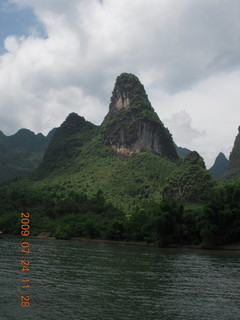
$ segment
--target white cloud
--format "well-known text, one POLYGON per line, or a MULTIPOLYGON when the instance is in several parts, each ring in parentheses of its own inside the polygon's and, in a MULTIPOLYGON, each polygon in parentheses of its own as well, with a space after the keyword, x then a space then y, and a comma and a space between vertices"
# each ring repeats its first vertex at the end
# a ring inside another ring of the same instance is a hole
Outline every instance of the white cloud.
POLYGON ((152 101, 159 106, 156 109, 161 118, 168 119, 164 121, 169 127, 175 141, 179 144, 193 150, 197 150, 204 157, 208 167, 212 165, 214 159, 220 151, 224 152, 228 158, 240 123, 240 93, 238 84, 240 80, 240 70, 235 71, 227 73, 220 73, 200 82, 190 90, 183 91, 172 95, 155 90, 151 94, 152 101))
POLYGON ((23 127, 27 127, 35 131, 41 131, 45 133, 53 127, 60 124, 70 112, 74 111, 95 123, 100 123, 106 114, 115 78, 122 72, 131 72, 136 74, 145 86, 148 94, 161 119, 170 119, 169 126, 172 132, 179 140, 191 144, 187 146, 204 153, 209 163, 217 150, 233 144, 233 140, 237 131, 240 116, 239 105, 240 98, 237 86, 240 79, 239 67, 240 63, 239 53, 240 49, 240 23, 238 15, 240 4, 239 0, 223 1, 165 0, 104 0, 102 4, 96 0, 11 0, 19 6, 28 6, 33 8, 35 13, 46 29, 47 39, 39 38, 34 30, 30 37, 23 36, 19 38, 11 36, 5 40, 5 47, 8 52, 0 56, 0 95, 1 129, 8 135, 23 127))
POLYGON ((197 138, 202 137, 200 136, 205 136, 205 132, 201 132, 198 130, 193 128, 192 125, 192 120, 190 115, 183 110, 179 112, 172 115, 171 119, 164 119, 163 121, 173 135, 174 140, 177 145, 182 146, 186 146, 188 145, 197 138))

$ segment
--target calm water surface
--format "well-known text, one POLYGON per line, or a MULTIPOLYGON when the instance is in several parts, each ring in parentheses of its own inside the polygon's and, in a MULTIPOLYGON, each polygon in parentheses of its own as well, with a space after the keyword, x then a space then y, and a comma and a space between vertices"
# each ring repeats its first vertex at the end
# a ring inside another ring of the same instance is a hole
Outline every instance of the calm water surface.
POLYGON ((20 270, 21 251, 19 238, 7 238, 0 241, 1 255, 0 279, 1 283, 0 320, 130 320, 177 319, 240 320, 240 254, 232 252, 166 250, 142 247, 116 246, 112 245, 66 241, 59 241, 39 239, 29 239, 32 251, 30 255, 31 270, 24 273, 20 270), (20 307, 20 295, 27 295, 31 297, 31 305, 28 309, 20 307), (31 289, 21 289, 21 281, 24 274, 30 279, 31 289))

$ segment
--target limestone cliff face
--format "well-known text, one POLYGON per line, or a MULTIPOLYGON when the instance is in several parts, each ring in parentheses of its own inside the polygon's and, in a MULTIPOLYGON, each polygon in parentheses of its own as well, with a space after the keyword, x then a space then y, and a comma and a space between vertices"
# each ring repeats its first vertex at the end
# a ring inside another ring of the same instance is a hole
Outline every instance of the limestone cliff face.
POLYGON ((233 179, 239 177, 240 177, 240 125, 238 128, 238 134, 236 137, 233 148, 230 154, 229 159, 229 167, 225 174, 224 173, 223 179, 230 180, 228 179, 233 179))
POLYGON ((177 159, 178 157, 171 135, 160 120, 151 105, 144 88, 136 76, 124 73, 117 78, 110 105, 109 112, 102 125, 104 142, 119 154, 130 156, 134 153, 139 152, 152 152, 171 159, 177 159))

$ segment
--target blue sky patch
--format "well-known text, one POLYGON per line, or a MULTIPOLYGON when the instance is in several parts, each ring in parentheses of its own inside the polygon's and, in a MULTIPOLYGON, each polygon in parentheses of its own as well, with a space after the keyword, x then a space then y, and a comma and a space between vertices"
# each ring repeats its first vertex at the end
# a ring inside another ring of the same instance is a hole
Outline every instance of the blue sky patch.
POLYGON ((4 42, 7 36, 18 36, 16 37, 24 36, 28 36, 32 34, 34 29, 35 35, 45 38, 46 34, 44 27, 38 19, 31 8, 20 8, 15 4, 12 3, 7 0, 1 0, 0 7, 0 54, 5 53, 4 42))

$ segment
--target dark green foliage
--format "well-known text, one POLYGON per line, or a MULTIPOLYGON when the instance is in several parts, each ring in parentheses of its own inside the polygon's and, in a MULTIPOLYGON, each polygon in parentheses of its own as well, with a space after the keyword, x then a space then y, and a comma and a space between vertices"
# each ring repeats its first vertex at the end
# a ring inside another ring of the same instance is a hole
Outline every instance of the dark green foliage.
POLYGON ((198 153, 194 151, 188 154, 185 159, 181 162, 178 168, 174 171, 172 175, 168 180, 168 182, 163 191, 164 198, 173 198, 190 202, 199 202, 204 200, 207 196, 214 183, 210 175, 206 169, 205 170, 205 165, 203 160, 198 153))
POLYGON ((70 239, 72 231, 70 225, 66 224, 67 225, 58 224, 60 225, 57 225, 53 234, 54 235, 56 239, 61 239, 65 240, 70 239))
POLYGON ((82 150, 83 146, 97 134, 97 127, 83 118, 72 112, 63 123, 56 131, 46 151, 42 162, 39 167, 32 175, 32 179, 37 180, 41 179, 58 170, 62 168, 65 170, 72 165, 73 160, 81 155, 82 150))
POLYGON ((156 232, 159 243, 162 246, 168 245, 170 243, 181 243, 183 240, 183 235, 184 229, 183 220, 184 206, 180 203, 176 202, 176 200, 171 199, 167 201, 166 200, 161 203, 160 209, 160 213, 156 220, 156 232))
POLYGON ((167 246, 170 244, 182 244, 188 241, 186 233, 187 228, 185 224, 186 217, 185 217, 183 204, 174 200, 173 198, 168 200, 163 200, 160 204, 152 201, 146 201, 142 208, 137 208, 135 212, 130 217, 126 224, 126 237, 128 240, 153 242, 159 246, 167 246))
POLYGON ((204 241, 207 246, 215 245, 219 245, 240 241, 240 182, 235 183, 231 183, 221 186, 219 186, 213 189, 210 200, 206 204, 203 209, 201 214, 198 219, 198 227, 200 234, 204 241))
POLYGON ((19 214, 15 213, 17 212, 11 211, 13 212, 7 212, 1 215, 0 218, 0 231, 1 231, 6 234, 10 234, 17 235, 19 234, 20 227, 19 229, 20 223, 20 219, 19 214))
POLYGON ((1 200, 0 230, 5 233, 20 234, 20 212, 31 212, 31 235, 37 234, 41 230, 49 230, 57 239, 68 239, 74 237, 117 240, 140 241, 152 242, 159 246, 168 246, 172 244, 199 244, 203 242, 204 246, 220 245, 240 241, 240 181, 226 185, 215 187, 211 194, 211 198, 201 206, 194 206, 186 205, 174 199, 169 199, 158 202, 148 198, 137 202, 130 216, 126 216, 124 212, 106 201, 103 193, 100 189, 94 196, 90 197, 82 192, 68 191, 62 186, 57 185, 38 189, 34 192, 26 186, 21 191, 11 186, 6 186, 1 189, 1 200))
POLYGON ((20 190, 9 187, 1 189, 1 212, 5 213, 0 215, 0 230, 6 233, 20 234, 20 223, 19 212, 30 212, 32 221, 31 226, 31 233, 35 234, 42 230, 49 229, 56 238, 67 239, 71 237, 102 238, 121 239, 123 232, 121 228, 125 216, 123 212, 112 205, 106 202, 102 192, 99 190, 95 195, 90 198, 83 193, 77 193, 73 191, 67 191, 59 186, 55 186, 49 188, 39 189, 33 192, 27 187, 20 190), (113 229, 114 226, 118 226, 118 229, 113 229))

